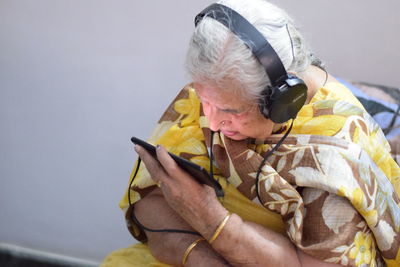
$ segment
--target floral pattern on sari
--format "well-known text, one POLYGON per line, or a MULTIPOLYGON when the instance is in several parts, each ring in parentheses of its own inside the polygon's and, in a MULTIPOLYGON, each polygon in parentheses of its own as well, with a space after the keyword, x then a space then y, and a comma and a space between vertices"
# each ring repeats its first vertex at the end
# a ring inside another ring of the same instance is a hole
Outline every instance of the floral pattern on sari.
MULTIPOLYGON (((388 266, 400 266, 400 210, 399 206, 400 170, 390 155, 390 148, 381 130, 347 89, 339 84, 328 84, 325 88, 321 88, 309 103, 302 108, 294 122, 293 129, 282 145, 275 151, 262 168, 258 186, 262 206, 281 215, 285 225, 287 235, 295 245, 306 253, 324 261, 337 263, 347 266, 384 266, 383 260, 388 266)), ((201 113, 200 102, 192 88, 186 87, 178 96, 163 115, 149 141, 155 144, 162 144, 170 151, 209 169, 208 152, 211 148, 215 156, 216 176, 223 177, 249 199, 258 202, 255 183, 256 174, 263 157, 280 139, 282 135, 273 135, 266 139, 252 143, 248 140, 234 141, 217 132, 213 137, 214 146, 210 148, 210 132, 207 120, 201 113)), ((145 168, 141 167, 131 189, 133 202, 138 201, 154 188, 154 183, 145 168)), ((120 205, 126 211, 128 227, 133 235, 140 240, 145 240, 145 236, 131 220, 126 193, 120 205)))

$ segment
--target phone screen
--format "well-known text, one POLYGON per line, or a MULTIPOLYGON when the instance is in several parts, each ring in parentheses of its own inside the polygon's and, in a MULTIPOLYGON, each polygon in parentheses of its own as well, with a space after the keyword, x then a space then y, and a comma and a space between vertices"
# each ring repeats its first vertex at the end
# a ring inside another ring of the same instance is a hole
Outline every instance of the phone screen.
MULTIPOLYGON (((223 190, 220 184, 209 174, 205 168, 190 161, 184 158, 178 156, 172 153, 168 152, 169 154, 175 161, 179 166, 187 172, 201 184, 206 184, 214 188, 216 193, 218 197, 222 197, 224 195, 223 190)), ((156 151, 156 147, 136 137, 132 137, 131 140, 134 143, 141 146, 145 149, 157 160, 156 151)))

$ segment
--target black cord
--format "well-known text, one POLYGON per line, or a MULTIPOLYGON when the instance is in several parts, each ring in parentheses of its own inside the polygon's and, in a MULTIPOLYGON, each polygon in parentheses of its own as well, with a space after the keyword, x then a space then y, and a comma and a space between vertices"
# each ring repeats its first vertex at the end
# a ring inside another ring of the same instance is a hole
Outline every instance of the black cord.
POLYGON ((152 232, 159 232, 178 233, 190 234, 194 235, 201 236, 199 233, 192 231, 177 229, 152 229, 145 226, 139 221, 135 215, 133 206, 132 205, 131 198, 130 193, 131 195, 131 187, 134 180, 135 179, 139 169, 141 161, 141 159, 139 156, 137 166, 131 181, 130 181, 128 189, 128 197, 129 209, 131 212, 130 216, 135 223, 141 228, 147 231, 152 232))
POLYGON ((296 61, 295 60, 294 47, 292 38, 290 32, 288 28, 288 24, 286 24, 286 29, 290 40, 292 53, 292 58, 293 56, 292 62, 296 61))
POLYGON ((273 152, 275 152, 277 148, 281 145, 286 138, 290 132, 292 128, 293 124, 293 119, 288 130, 287 131, 279 141, 265 156, 260 164, 257 172, 255 184, 257 197, 260 203, 262 204, 262 202, 259 193, 259 189, 258 185, 259 181, 259 177, 261 173, 262 168, 267 160, 273 152))
POLYGON ((141 160, 140 156, 137 161, 137 166, 134 174, 129 184, 128 191, 128 201, 130 208, 132 205, 130 194, 132 184, 138 172, 140 166, 141 160))

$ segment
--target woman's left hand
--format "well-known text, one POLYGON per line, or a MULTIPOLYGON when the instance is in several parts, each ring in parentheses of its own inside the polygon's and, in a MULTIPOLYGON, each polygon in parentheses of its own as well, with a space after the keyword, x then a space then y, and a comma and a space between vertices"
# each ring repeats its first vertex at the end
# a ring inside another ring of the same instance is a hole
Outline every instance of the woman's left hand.
POLYGON ((156 150, 158 160, 154 159, 147 151, 136 144, 135 149, 146 166, 152 178, 160 187, 165 199, 171 208, 177 212, 181 217, 195 229, 202 234, 207 236, 212 234, 215 227, 227 213, 226 209, 221 205, 216 196, 214 189, 206 185, 199 184, 193 177, 178 166, 177 164, 162 146, 158 146, 156 150))

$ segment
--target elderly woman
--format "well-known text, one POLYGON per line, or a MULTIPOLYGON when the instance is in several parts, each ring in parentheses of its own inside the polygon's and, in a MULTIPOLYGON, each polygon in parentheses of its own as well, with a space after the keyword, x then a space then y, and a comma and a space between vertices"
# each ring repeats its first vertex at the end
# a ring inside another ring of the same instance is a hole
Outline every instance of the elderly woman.
POLYGON ((400 247, 399 168, 390 156, 390 148, 380 129, 349 90, 327 73, 310 50, 286 13, 275 6, 263 0, 225 0, 211 6, 198 15, 187 55, 187 69, 194 82, 183 89, 162 117, 149 141, 157 145, 157 160, 139 145, 134 147, 145 165, 136 166, 127 193, 121 202, 131 233, 139 240, 145 243, 112 253, 105 259, 103 266, 336 266, 400 266, 400 247), (223 188, 224 196, 219 198, 211 187, 199 183, 176 164, 167 151, 181 156, 208 169, 223 188))

